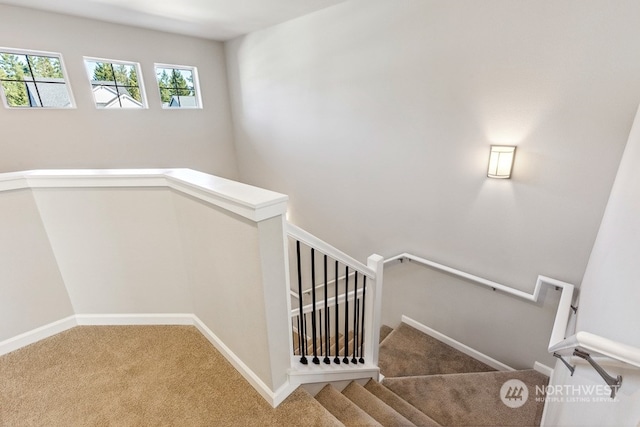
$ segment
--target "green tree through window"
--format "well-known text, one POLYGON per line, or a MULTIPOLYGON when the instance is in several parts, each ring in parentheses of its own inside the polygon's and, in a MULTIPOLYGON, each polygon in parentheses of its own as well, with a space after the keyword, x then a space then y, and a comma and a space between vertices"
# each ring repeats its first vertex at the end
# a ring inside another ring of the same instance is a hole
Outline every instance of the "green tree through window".
POLYGON ((85 64, 89 78, 91 81, 95 103, 98 108, 145 108, 144 102, 138 79, 138 64, 133 63, 85 59, 85 64))
POLYGON ((168 67, 156 66, 156 76, 163 107, 168 108, 196 108, 200 107, 195 76, 195 68, 181 67, 168 67))
POLYGON ((0 81, 5 100, 9 107, 43 107, 66 108, 72 107, 70 95, 63 74, 61 61, 59 57, 22 53, 0 52, 0 81))

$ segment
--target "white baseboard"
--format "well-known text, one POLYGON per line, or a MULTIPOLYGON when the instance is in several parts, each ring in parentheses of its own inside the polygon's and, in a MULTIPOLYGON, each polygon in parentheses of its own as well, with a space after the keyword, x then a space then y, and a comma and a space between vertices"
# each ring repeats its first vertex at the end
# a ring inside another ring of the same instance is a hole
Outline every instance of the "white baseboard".
POLYGON ((0 342, 0 355, 6 354, 27 346, 77 326, 77 324, 75 316, 69 316, 69 317, 50 323, 0 342))
POLYGON ((141 326, 144 325, 195 325, 196 316, 193 314, 180 313, 158 314, 150 313, 152 314, 78 314, 75 316, 78 325, 87 326, 112 326, 135 325, 141 326))
POLYGON ((493 358, 458 341, 420 323, 404 315, 402 317, 402 322, 456 349, 467 355, 472 357, 500 371, 514 371, 515 369, 493 358))
POLYGON ((533 369, 538 372, 549 377, 553 374, 553 368, 536 361, 534 364, 533 369))
POLYGON ((186 325, 195 326, 270 405, 276 407, 294 391, 297 386, 287 382, 274 392, 194 314, 182 313, 170 313, 168 314, 79 314, 62 319, 0 342, 0 355, 3 355, 77 326, 168 325, 186 325))
MULTIPOLYGON (((540 421, 540 427, 546 427, 547 425, 546 419, 548 414, 548 408, 550 400, 549 399, 545 399, 544 403, 543 410, 540 421)), ((548 385, 552 385, 554 384, 554 380, 555 370, 551 368, 551 372, 549 376, 549 380, 548 385)), ((546 365, 541 365, 544 366, 546 365)))
POLYGON ((197 316, 193 315, 194 325, 212 344, 234 367, 252 386, 265 400, 275 407, 290 394, 293 390, 289 391, 286 395, 288 383, 286 383, 279 389, 274 392, 232 351, 200 320, 197 316))

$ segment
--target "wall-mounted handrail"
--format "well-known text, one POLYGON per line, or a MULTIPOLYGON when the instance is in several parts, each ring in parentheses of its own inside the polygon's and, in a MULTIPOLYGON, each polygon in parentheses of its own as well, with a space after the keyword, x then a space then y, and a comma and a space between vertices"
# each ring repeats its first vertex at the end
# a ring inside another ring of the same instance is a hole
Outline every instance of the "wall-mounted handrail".
POLYGON ((605 338, 595 334, 583 331, 580 331, 556 343, 548 350, 566 356, 573 356, 576 348, 581 349, 590 353, 603 356, 620 361, 635 367, 640 368, 640 348, 629 345, 605 338))
MULTIPOLYGON (((538 276, 534 290, 531 294, 435 262, 408 253, 404 253, 385 260, 385 264, 396 261, 408 260, 473 282, 532 302, 537 302, 542 284, 562 289, 548 347, 548 351, 557 357, 566 356, 574 356, 578 353, 586 351, 604 356, 640 368, 640 348, 618 342, 584 331, 578 331, 574 335, 566 337, 571 312, 575 313, 576 309, 572 305, 574 285, 544 276, 538 276)), ((620 384, 614 384, 617 390, 620 384)))
POLYGON ((532 302, 537 302, 543 285, 561 289, 562 291, 556 314, 549 344, 549 351, 553 352, 552 346, 564 340, 569 320, 569 316, 572 311, 572 304, 574 289, 573 285, 559 280, 543 276, 538 276, 533 292, 531 294, 454 268, 407 253, 403 253, 385 260, 385 264, 395 261, 408 260, 464 279, 505 293, 532 302))
POLYGON ((611 389, 611 393, 610 397, 614 399, 616 395, 622 384, 622 376, 613 377, 606 372, 591 356, 590 354, 586 352, 579 349, 574 349, 574 355, 583 359, 587 361, 596 371, 603 379, 611 389))
POLYGON ((406 260, 414 262, 473 282, 517 297, 528 301, 537 302, 542 285, 547 285, 560 288, 573 290, 573 285, 554 279, 543 276, 539 276, 534 290, 531 294, 466 272, 407 253, 403 253, 385 260, 385 264, 395 261, 406 260))

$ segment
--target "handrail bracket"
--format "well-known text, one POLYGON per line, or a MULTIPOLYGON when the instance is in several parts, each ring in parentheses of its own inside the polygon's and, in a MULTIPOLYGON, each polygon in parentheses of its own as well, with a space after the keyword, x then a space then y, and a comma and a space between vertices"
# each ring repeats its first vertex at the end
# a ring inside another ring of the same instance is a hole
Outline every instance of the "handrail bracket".
POLYGON ((575 366, 571 365, 559 354, 554 352, 553 355, 555 357, 559 359, 567 368, 570 371, 571 375, 572 377, 575 371, 575 366))
POLYGON ((611 389, 611 393, 610 397, 613 399, 620 388, 622 383, 623 376, 619 375, 615 378, 610 375, 595 361, 593 359, 590 354, 579 349, 574 349, 573 355, 581 358, 587 361, 598 373, 604 380, 611 389))

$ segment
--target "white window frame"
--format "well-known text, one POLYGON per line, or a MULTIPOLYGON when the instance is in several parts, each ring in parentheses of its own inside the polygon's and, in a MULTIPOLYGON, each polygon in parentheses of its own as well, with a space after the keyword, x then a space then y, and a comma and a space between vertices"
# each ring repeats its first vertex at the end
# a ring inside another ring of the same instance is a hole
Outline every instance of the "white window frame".
MULTIPOLYGON (((42 51, 27 49, 12 48, 0 47, 0 53, 7 53, 17 55, 39 56, 50 57, 55 57, 59 60, 64 82, 69 98, 70 106, 66 107, 46 106, 40 106, 36 107, 30 106, 11 106, 5 96, 4 89, 0 88, 0 96, 6 108, 17 110, 68 110, 77 108, 68 76, 62 53, 56 52, 42 51)), ((33 83, 37 86, 37 81, 33 83)))
POLYGON ((162 109, 169 110, 198 109, 203 109, 202 97, 200 88, 198 71, 196 66, 191 66, 160 63, 154 63, 154 73, 156 85, 161 101, 162 109), (162 96, 158 80, 157 73, 157 68, 162 68, 191 71, 193 76, 193 85, 195 93, 195 97, 197 105, 195 106, 189 106, 171 107, 162 105, 162 96))
POLYGON ((96 57, 84 56, 83 59, 83 65, 88 81, 92 99, 93 99, 94 107, 99 110, 125 110, 129 111, 134 110, 144 110, 149 108, 140 63, 135 61, 119 60, 109 59, 96 57), (93 91, 93 86, 91 76, 88 75, 86 61, 90 61, 106 63, 117 65, 134 65, 137 74, 138 84, 138 88, 140 92, 142 107, 140 108, 123 107, 113 108, 102 108, 97 105, 93 91))

